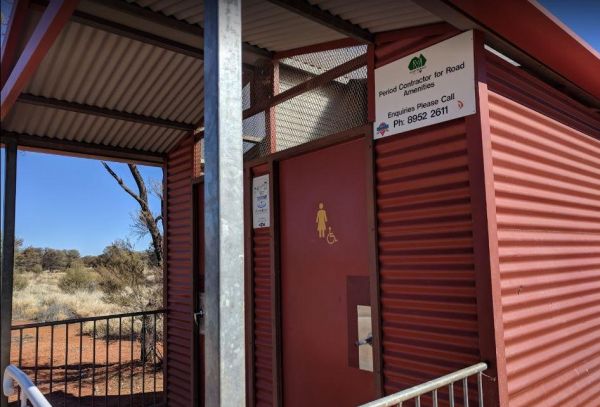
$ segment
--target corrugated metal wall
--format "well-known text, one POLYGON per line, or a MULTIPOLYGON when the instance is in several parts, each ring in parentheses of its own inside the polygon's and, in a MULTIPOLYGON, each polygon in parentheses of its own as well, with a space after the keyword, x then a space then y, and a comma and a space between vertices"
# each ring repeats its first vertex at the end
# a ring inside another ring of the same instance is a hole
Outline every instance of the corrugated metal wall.
POLYGON ((574 109, 573 104, 545 89, 532 78, 520 86, 523 75, 496 62, 489 67, 490 85, 489 101, 494 181, 498 232, 499 264, 510 406, 585 406, 598 405, 600 396, 600 121, 582 109, 574 109), (537 97, 539 91, 544 91, 542 98, 537 97), (581 129, 595 138, 573 128, 581 129))
POLYGON ((376 171, 381 297, 384 386, 386 394, 412 386, 470 365, 479 361, 479 349, 473 249, 471 208, 466 135, 464 120, 459 120, 376 141, 376 171))
MULTIPOLYGON (((273 331, 271 309, 272 294, 271 283, 271 228, 252 229, 252 261, 253 289, 253 303, 254 319, 253 323, 254 347, 254 398, 256 407, 273 406, 273 331)), ((258 176, 268 173, 268 165, 262 165, 252 169, 252 176, 258 176)))
POLYGON ((166 332, 166 365, 167 371, 165 385, 167 392, 167 398, 169 406, 192 406, 193 394, 193 360, 192 356, 193 336, 193 286, 192 282, 193 262, 192 186, 194 145, 192 137, 186 137, 168 156, 166 166, 166 206, 167 222, 165 236, 166 245, 165 278, 167 319, 166 332))

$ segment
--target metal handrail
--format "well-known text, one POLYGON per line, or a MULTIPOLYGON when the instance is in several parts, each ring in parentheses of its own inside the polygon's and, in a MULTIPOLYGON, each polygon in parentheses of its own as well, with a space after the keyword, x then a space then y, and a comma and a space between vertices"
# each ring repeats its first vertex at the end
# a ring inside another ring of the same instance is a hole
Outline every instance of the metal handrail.
POLYGON ((142 311, 107 315, 88 317, 43 322, 20 324, 11 326, 11 330, 23 329, 27 329, 31 328, 53 326, 69 324, 75 324, 83 322, 91 322, 109 319, 126 318, 140 316, 146 316, 156 314, 162 314, 166 313, 166 309, 158 309, 156 310, 142 311))
POLYGON ((9 397, 16 394, 15 381, 21 390, 20 392, 21 407, 26 407, 29 400, 33 407, 52 407, 51 405, 36 386, 32 382, 26 374, 14 365, 9 365, 5 370, 3 378, 3 391, 5 396, 9 397))
POLYGON ((22 370, 24 358, 29 362, 25 371, 31 375, 33 384, 40 386, 39 391, 54 401, 57 397, 56 390, 61 387, 63 395, 63 405, 67 405, 68 399, 72 397, 78 398, 81 405, 82 397, 89 397, 88 393, 91 389, 92 406, 96 398, 104 397, 104 402, 108 403, 110 393, 117 387, 116 398, 128 397, 133 406, 135 399, 141 399, 142 405, 146 405, 147 398, 151 397, 153 405, 158 405, 165 393, 160 374, 162 367, 157 323, 165 320, 165 309, 152 310, 45 322, 29 323, 11 326, 11 332, 18 345, 13 354, 15 359, 10 361, 22 370), (50 376, 40 384, 38 377, 41 343, 49 343, 49 352, 42 356, 43 362, 50 361, 42 366, 50 376), (97 351, 99 341, 104 351, 101 359, 97 351), (141 385, 141 392, 133 385, 141 385), (89 387, 85 386, 85 382, 91 382, 89 387), (84 341, 89 342, 89 346, 84 346, 84 341), (139 350, 139 357, 133 355, 139 350), (29 344, 24 347, 24 340, 29 344), (142 325, 136 327, 137 321, 142 325), (35 331, 27 333, 27 329, 35 331))
MULTIPOLYGON (((416 399, 416 406, 420 406, 420 396, 431 393, 433 398, 434 406, 438 406, 437 390, 449 385, 449 392, 450 406, 454 407, 453 383, 463 380, 463 393, 466 401, 468 398, 467 378, 477 374, 478 396, 479 406, 483 407, 482 372, 488 368, 487 363, 479 363, 427 382, 393 394, 377 400, 364 404, 358 407, 384 407, 399 406, 405 401, 416 399)), ((464 404, 469 405, 468 401, 464 404)))

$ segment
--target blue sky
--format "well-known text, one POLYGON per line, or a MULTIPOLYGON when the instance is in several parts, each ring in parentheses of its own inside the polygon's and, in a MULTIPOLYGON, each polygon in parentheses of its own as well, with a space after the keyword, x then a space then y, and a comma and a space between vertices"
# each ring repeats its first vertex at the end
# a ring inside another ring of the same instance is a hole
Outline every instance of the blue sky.
POLYGON ((600 0, 538 0, 543 6, 562 21, 566 25, 595 49, 600 51, 600 0))
MULTIPOLYGON (((131 216, 138 209, 135 201, 123 192, 114 180, 106 172, 98 161, 86 159, 27 152, 20 152, 18 159, 18 175, 16 228, 17 236, 24 239, 26 245, 79 250, 82 255, 100 253, 104 247, 116 239, 130 238, 139 250, 149 246, 149 238, 138 240, 131 231, 131 216)), ((560 19, 595 49, 600 50, 600 0, 541 0, 541 4, 560 19)), ((140 167, 142 173, 146 179, 162 179, 162 169, 154 167, 140 167)), ((114 163, 113 168, 133 187, 133 180, 124 164, 114 163)), ((160 210, 160 202, 154 196, 150 203, 156 213, 160 210)), ((3 151, 0 165, 3 178, 4 171, 3 151)), ((2 8, 6 7, 8 1, 2 0, 2 8)))
MULTIPOLYGON (((25 239, 25 246, 48 247, 63 249, 78 249, 82 255, 101 253, 105 246, 117 239, 129 238, 139 250, 146 249, 151 241, 147 238, 139 240, 131 231, 130 226, 132 222, 131 215, 136 213, 138 205, 130 196, 126 194, 101 165, 99 161, 95 160, 21 151, 18 155, 18 163, 16 231, 17 237, 25 239)), ((135 185, 127 166, 121 163, 111 163, 111 167, 135 190, 135 185)), ((146 179, 162 180, 162 169, 158 167, 139 166, 140 170, 146 179)), ((150 203, 156 213, 160 212, 160 200, 152 195, 150 203)), ((4 155, 2 155, 2 174, 4 174, 4 155)))

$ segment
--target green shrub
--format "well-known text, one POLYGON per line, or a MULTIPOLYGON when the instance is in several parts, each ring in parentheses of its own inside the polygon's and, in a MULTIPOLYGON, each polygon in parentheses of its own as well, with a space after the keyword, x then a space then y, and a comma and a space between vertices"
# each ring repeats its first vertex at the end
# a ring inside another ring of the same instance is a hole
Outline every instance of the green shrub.
POLYGON ((74 293, 78 291, 93 291, 96 289, 97 279, 97 275, 92 271, 81 268, 72 268, 66 270, 65 275, 60 278, 58 285, 61 290, 67 293, 74 293))
POLYGON ((29 281, 25 275, 18 273, 20 274, 14 274, 13 281, 13 289, 16 291, 21 291, 25 289, 28 285, 29 281))
POLYGON ((36 264, 32 267, 31 272, 33 272, 35 274, 41 274, 43 271, 43 269, 41 264, 36 264))

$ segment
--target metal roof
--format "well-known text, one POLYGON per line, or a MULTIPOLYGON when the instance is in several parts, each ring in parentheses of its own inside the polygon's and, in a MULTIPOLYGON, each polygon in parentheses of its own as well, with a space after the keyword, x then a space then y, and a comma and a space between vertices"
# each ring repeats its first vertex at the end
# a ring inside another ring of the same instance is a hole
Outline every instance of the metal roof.
MULTIPOLYGON (((200 123, 203 112, 203 66, 201 60, 70 21, 65 28, 42 62, 33 78, 23 92, 27 94, 152 117, 166 119, 193 125, 200 123)), ((49 107, 34 106, 19 100, 2 125, 3 130, 32 135, 161 153, 168 151, 186 132, 165 127, 136 123, 49 107)))
MULTIPOLYGON (((167 153, 190 129, 202 124, 203 114, 203 2, 195 0, 82 0, 76 11, 51 48, 12 110, 2 123, 2 129, 18 134, 159 154, 167 153)), ((260 57, 269 57, 269 52, 286 50, 344 38, 344 34, 332 28, 266 0, 244 0, 242 14, 242 35, 245 47, 260 57)), ((310 0, 311 4, 373 32, 395 29, 438 21, 436 17, 408 0, 385 0, 373 1, 351 0, 310 0)), ((35 2, 27 25, 29 33, 42 13, 39 4, 35 2)), ((325 71, 329 66, 315 67, 325 71)))
POLYGON ((384 0, 376 1, 354 0, 309 0, 310 3, 318 6, 322 9, 362 27, 374 33, 410 27, 443 21, 433 14, 419 6, 416 2, 408 0, 384 0))
MULTIPOLYGON (((344 35, 317 23, 263 0, 243 0, 242 5, 242 37, 245 42, 272 51, 278 51, 305 46, 317 43, 344 38, 344 35)), ((204 2, 195 0, 183 0, 179 1, 167 0, 127 0, 128 2, 137 4, 168 16, 176 18, 198 26, 203 26, 204 14, 204 2)))

